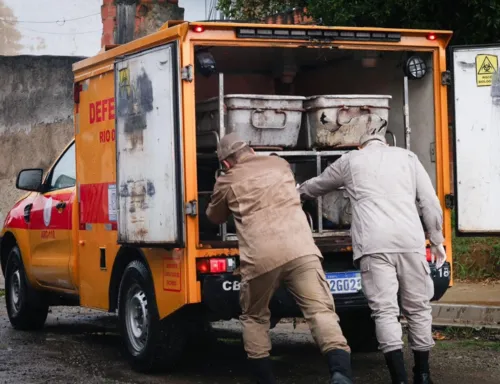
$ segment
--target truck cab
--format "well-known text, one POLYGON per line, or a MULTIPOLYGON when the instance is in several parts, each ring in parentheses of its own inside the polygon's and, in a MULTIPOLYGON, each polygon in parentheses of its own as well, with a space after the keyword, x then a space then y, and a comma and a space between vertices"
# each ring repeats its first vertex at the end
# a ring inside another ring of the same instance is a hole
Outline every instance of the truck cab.
MULTIPOLYGON (((246 138, 259 156, 279 155, 290 163, 298 182, 317 175, 348 151, 357 150, 357 141, 371 124, 379 124, 391 144, 415 151, 430 176, 444 210, 444 232, 448 261, 438 272, 427 253, 435 284, 434 300, 439 300, 451 284, 452 253, 451 194, 449 159, 446 48, 452 32, 436 31, 247 24, 170 22, 155 33, 126 44, 117 46, 74 64, 74 137, 48 171, 30 168, 19 172, 16 187, 27 192, 7 215, 1 234, 0 254, 2 271, 6 278, 6 300, 11 324, 18 329, 43 328, 50 305, 76 305, 117 313, 126 355, 135 369, 147 371, 160 361, 174 364, 181 348, 211 321, 236 318, 240 315, 238 243, 233 220, 219 226, 211 224, 204 215, 220 166, 215 152, 218 139, 235 130, 246 138)), ((324 257, 323 265, 347 339, 353 349, 376 349, 374 326, 360 283, 360 272, 352 263, 349 200, 342 189, 303 206, 316 242, 324 257)), ((285 288, 280 288, 271 302, 272 324, 285 317, 301 317, 300 311, 285 288)))

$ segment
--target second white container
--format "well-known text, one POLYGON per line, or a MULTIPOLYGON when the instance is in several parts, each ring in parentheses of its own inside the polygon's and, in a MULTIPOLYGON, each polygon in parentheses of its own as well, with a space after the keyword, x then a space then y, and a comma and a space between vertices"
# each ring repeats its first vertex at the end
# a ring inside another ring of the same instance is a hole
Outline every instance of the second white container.
POLYGON ((307 139, 307 148, 328 148, 357 146, 362 135, 369 131, 375 131, 383 135, 386 133, 388 124, 390 95, 356 95, 321 95, 308 97, 304 103, 304 122, 307 139))

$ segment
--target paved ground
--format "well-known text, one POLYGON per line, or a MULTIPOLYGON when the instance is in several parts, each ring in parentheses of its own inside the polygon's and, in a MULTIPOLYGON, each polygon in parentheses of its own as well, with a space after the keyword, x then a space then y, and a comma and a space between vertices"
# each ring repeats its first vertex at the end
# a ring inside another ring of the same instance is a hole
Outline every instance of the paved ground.
MULTIPOLYGON (((120 339, 116 333, 114 316, 76 308, 53 308, 44 332, 32 333, 17 332, 12 329, 6 316, 4 298, 0 298, 0 383, 30 383, 73 384, 113 383, 226 384, 243 384, 248 383, 244 354, 240 340, 241 334, 237 323, 217 324, 218 341, 207 349, 200 350, 174 372, 154 375, 141 375, 130 371, 120 354, 120 339)), ((436 384, 442 383, 465 384, 478 382, 486 384, 498 383, 500 375, 500 342, 482 342, 474 339, 467 341, 439 341, 434 351, 432 365, 436 384)), ((327 383, 326 367, 306 328, 301 325, 294 331, 291 324, 281 324, 272 332, 274 365, 280 384, 327 383)), ((389 380, 381 355, 377 353, 367 354, 354 354, 353 365, 356 383, 386 384, 389 380)))
POLYGON ((453 287, 449 288, 445 295, 441 298, 440 303, 463 304, 469 304, 491 306, 500 306, 500 282, 480 283, 457 283, 455 282, 453 287))

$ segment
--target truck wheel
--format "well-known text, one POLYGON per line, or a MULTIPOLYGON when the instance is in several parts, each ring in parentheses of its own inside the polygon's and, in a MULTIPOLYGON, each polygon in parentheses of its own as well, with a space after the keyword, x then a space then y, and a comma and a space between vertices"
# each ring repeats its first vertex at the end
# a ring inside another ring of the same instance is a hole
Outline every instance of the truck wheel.
POLYGON ((160 364, 164 369, 176 363, 180 353, 179 349, 180 343, 174 341, 175 337, 179 332, 171 327, 171 321, 160 321, 154 294, 154 286, 151 276, 143 262, 135 260, 131 262, 125 269, 120 286, 119 295, 119 325, 124 345, 125 353, 133 369, 140 372, 149 372, 159 368, 160 364))
POLYGON ((20 330, 39 330, 44 326, 48 313, 48 305, 39 292, 33 289, 28 282, 24 269, 19 248, 14 245, 9 254, 6 269, 6 280, 5 284, 6 292, 6 303, 9 320, 14 328, 20 330))

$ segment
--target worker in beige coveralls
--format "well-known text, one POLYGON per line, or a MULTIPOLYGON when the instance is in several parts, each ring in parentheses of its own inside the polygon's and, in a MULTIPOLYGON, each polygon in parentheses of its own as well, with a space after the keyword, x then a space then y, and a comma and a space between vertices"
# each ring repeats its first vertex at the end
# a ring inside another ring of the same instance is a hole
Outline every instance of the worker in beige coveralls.
POLYGON ((228 171, 217 178, 211 201, 206 212, 209 219, 216 224, 224 223, 233 213, 239 244, 241 276, 240 302, 242 311, 240 319, 243 327, 244 347, 258 383, 262 384, 275 383, 269 356, 271 345, 268 333, 270 325, 270 313, 269 304, 272 296, 280 284, 284 283, 297 302, 309 326, 314 339, 327 359, 331 376, 330 384, 351 384, 350 350, 339 325, 339 319, 335 311, 333 299, 321 264, 322 256, 314 241, 306 216, 302 209, 293 174, 288 162, 276 156, 257 156, 251 148, 233 132, 222 138, 218 148, 218 157, 228 171))
POLYGON ((375 134, 368 134, 361 138, 361 150, 349 152, 332 164, 319 176, 306 181, 298 188, 302 198, 312 199, 344 186, 349 195, 352 206, 352 226, 351 230, 354 258, 360 265, 363 291, 367 298, 376 324, 377 339, 386 359, 393 383, 408 383, 402 352, 402 330, 398 318, 400 311, 398 303, 398 291, 401 299, 402 311, 408 321, 410 346, 415 354, 414 383, 424 384, 431 383, 428 359, 430 350, 434 344, 431 331, 432 320, 430 300, 433 296, 434 288, 425 254, 425 236, 416 203, 420 205, 425 226, 430 236, 431 251, 436 260, 437 269, 442 266, 446 258, 443 245, 442 224, 442 209, 429 177, 416 155, 405 149, 387 146, 385 137, 375 134))

